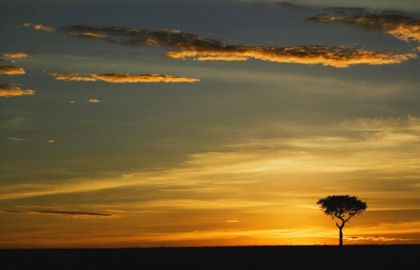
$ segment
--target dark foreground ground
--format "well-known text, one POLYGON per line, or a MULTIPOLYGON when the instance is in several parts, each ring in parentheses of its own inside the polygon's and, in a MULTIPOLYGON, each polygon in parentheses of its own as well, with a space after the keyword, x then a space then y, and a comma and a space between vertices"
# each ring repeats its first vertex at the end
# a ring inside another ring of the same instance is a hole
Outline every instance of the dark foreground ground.
POLYGON ((70 269, 74 270, 87 269, 169 269, 173 270, 194 269, 257 269, 261 270, 272 269, 352 269, 356 270, 363 269, 377 270, 384 269, 393 269, 397 270, 408 269, 420 269, 420 245, 412 246, 350 246, 341 248, 328 246, 288 247, 281 246, 277 247, 229 247, 195 248, 149 248, 127 249, 103 249, 25 250, 0 250, 0 269, 6 270, 13 269, 43 270, 52 269, 57 270, 70 269))

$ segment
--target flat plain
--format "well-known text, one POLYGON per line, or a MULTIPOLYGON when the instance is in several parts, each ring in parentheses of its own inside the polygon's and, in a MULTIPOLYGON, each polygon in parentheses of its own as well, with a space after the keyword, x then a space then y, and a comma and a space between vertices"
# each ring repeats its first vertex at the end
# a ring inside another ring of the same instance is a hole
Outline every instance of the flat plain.
POLYGON ((12 269, 40 269, 44 270, 51 269, 60 270, 71 269, 75 270, 86 269, 213 269, 256 269, 260 270, 275 269, 379 269, 419 269, 420 255, 420 245, 369 245, 365 246, 345 246, 341 248, 333 246, 270 246, 226 247, 144 248, 96 249, 30 249, 0 250, 1 269, 7 270, 12 269))

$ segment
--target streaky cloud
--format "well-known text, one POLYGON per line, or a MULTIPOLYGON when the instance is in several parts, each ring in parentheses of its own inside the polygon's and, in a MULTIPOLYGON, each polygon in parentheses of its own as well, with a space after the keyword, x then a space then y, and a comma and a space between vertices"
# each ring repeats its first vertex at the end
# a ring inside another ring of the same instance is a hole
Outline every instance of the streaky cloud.
POLYGON ((285 8, 298 10, 302 9, 306 9, 307 7, 307 6, 295 3, 294 3, 287 1, 282 1, 276 4, 279 6, 285 8))
POLYGON ((310 46, 271 47, 263 46, 232 45, 213 39, 206 38, 199 35, 182 32, 178 30, 162 30, 152 31, 134 28, 108 27, 76 25, 60 28, 70 35, 84 38, 109 41, 108 42, 130 46, 142 45, 155 47, 160 46, 177 49, 178 50, 168 52, 166 56, 173 59, 189 59, 201 61, 246 61, 252 59, 263 61, 281 63, 292 63, 310 65, 321 65, 339 68, 346 68, 353 65, 365 64, 370 65, 375 65, 398 64, 417 57, 416 54, 409 53, 405 54, 398 54, 372 51, 364 49, 360 49, 344 47, 318 46, 310 46))
MULTIPOLYGON (((389 118, 383 119, 360 119, 343 123, 336 123, 328 127, 324 135, 314 134, 297 138, 278 137, 257 139, 252 137, 232 145, 224 145, 220 151, 190 153, 187 159, 175 167, 156 171, 152 170, 135 172, 115 178, 89 179, 74 179, 59 184, 49 185, 36 185, 28 186, 16 184, 4 187, 0 192, 0 201, 21 199, 64 194, 92 192, 124 188, 129 189, 136 187, 181 185, 192 188, 199 187, 217 178, 220 184, 242 184, 258 182, 262 179, 278 179, 283 175, 295 179, 299 179, 304 175, 311 177, 333 177, 334 181, 337 173, 348 179, 364 179, 370 175, 384 175, 388 174, 391 179, 395 177, 401 180, 409 178, 411 183, 403 191, 409 193, 418 193, 419 183, 419 165, 418 150, 420 146, 420 119, 412 117, 400 119, 389 118), (331 132, 341 132, 341 136, 331 137, 331 132), (349 155, 342 155, 343 151, 353 154, 349 155)), ((186 207, 193 207, 194 203, 186 202, 186 207)), ((377 186, 372 184, 371 188, 377 192, 377 186)), ((389 183, 394 188, 394 180, 389 183)), ((306 192, 314 192, 309 188, 306 192)), ((174 205, 168 202, 164 205, 174 205)), ((383 185, 384 191, 388 188, 383 185)))
POLYGON ((54 77, 56 80, 71 81, 83 81, 90 82, 101 81, 111 83, 192 83, 199 82, 199 79, 184 77, 177 77, 169 75, 161 74, 119 74, 115 73, 99 74, 92 73, 88 74, 72 73, 50 73, 50 76, 54 77))
POLYGON ((7 138, 8 140, 17 142, 21 142, 26 141, 26 139, 14 137, 11 137, 7 138))
POLYGON ((14 53, 10 53, 0 54, 0 58, 3 58, 13 60, 23 59, 27 58, 31 56, 31 54, 24 52, 16 52, 14 53))
POLYGON ((31 28, 38 31, 50 32, 54 32, 57 30, 54 28, 46 25, 40 24, 36 24, 29 22, 25 23, 21 26, 28 28, 31 28))
POLYGON ((14 66, 0 66, 0 75, 21 75, 25 74, 25 70, 23 68, 14 66))
POLYGON ((416 132, 420 131, 420 118, 409 115, 405 117, 395 118, 359 118, 349 121, 343 121, 341 125, 344 128, 357 131, 382 131, 405 132, 416 132))
POLYGON ((30 210, 3 210, 3 212, 15 213, 30 214, 36 213, 41 214, 49 214, 67 216, 77 217, 80 216, 84 216, 91 217, 89 216, 96 217, 108 217, 112 216, 112 214, 99 212, 85 211, 76 211, 66 210, 46 209, 32 209, 30 210))
POLYGON ((420 42, 420 19, 395 12, 391 13, 387 12, 377 13, 373 13, 361 8, 333 8, 331 9, 326 9, 327 14, 317 16, 309 19, 309 20, 323 23, 342 23, 352 25, 358 25, 363 27, 368 30, 372 31, 383 32, 396 38, 407 42, 411 41, 420 42))
POLYGON ((257 0, 236 0, 236 2, 245 3, 251 4, 259 6, 274 7, 278 7, 295 10, 306 9, 308 6, 290 2, 291 1, 277 1, 257 0))
POLYGON ((18 85, 10 83, 3 83, 1 84, 0 85, 0 97, 13 97, 29 95, 34 95, 35 93, 35 91, 30 89, 23 89, 18 86, 18 85))
POLYGON ((93 82, 97 80, 95 79, 89 75, 84 75, 77 73, 49 73, 50 76, 54 77, 55 80, 70 81, 88 81, 93 82))
POLYGON ((199 79, 183 77, 176 77, 168 75, 158 74, 141 74, 137 75, 123 74, 94 74, 93 77, 97 80, 103 81, 111 83, 157 83, 161 82, 168 83, 192 83, 199 82, 199 79))
POLYGON ((102 40, 110 40, 108 36, 104 34, 102 34, 91 32, 80 32, 82 33, 76 32, 70 32, 69 34, 73 36, 85 38, 95 39, 102 40))
POLYGON ((350 236, 344 238, 348 241, 361 241, 380 242, 389 242, 404 241, 408 241, 413 239, 407 238, 396 237, 378 236, 350 236))
POLYGON ((54 214, 61 215, 80 216, 98 216, 107 217, 112 216, 111 214, 95 212, 83 211, 77 211, 59 210, 31 210, 34 212, 44 214, 54 214))

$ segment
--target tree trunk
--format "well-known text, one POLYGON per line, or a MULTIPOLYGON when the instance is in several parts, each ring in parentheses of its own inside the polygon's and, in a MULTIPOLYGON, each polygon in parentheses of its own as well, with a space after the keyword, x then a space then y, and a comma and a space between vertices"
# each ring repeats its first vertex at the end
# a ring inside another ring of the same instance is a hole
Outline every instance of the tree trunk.
POLYGON ((343 232, 342 231, 343 227, 339 227, 339 245, 340 247, 343 246, 343 232))

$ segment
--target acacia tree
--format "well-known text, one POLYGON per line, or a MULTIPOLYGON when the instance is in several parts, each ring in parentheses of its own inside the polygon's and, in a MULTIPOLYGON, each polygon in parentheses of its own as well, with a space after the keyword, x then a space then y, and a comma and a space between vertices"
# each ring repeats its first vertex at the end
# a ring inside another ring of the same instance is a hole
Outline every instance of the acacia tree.
POLYGON ((339 230, 339 246, 343 246, 343 229, 346 224, 353 216, 362 214, 367 207, 366 203, 354 196, 344 195, 333 195, 321 199, 317 202, 325 214, 331 216, 333 219, 336 218, 341 221, 340 225, 337 221, 336 225, 339 230))

